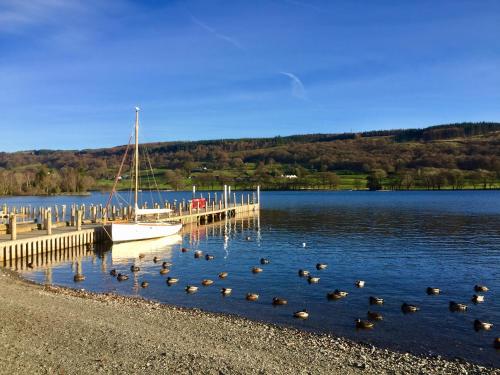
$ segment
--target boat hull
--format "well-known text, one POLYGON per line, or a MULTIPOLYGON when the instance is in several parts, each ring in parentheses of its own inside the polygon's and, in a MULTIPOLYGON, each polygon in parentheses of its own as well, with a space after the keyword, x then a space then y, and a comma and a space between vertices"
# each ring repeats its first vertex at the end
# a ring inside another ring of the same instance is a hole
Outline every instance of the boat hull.
POLYGON ((111 238, 113 243, 125 242, 167 237, 178 233, 182 227, 182 224, 162 223, 111 223, 111 238))

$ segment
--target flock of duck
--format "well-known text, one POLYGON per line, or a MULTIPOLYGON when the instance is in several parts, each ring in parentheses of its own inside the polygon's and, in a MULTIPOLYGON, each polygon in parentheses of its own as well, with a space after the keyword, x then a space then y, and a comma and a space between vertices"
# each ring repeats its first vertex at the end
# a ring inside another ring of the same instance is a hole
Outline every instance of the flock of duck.
MULTIPOLYGON (((379 312, 369 310, 367 313, 367 320, 359 318, 355 320, 355 327, 358 329, 373 329, 377 321, 384 320, 383 315, 379 312)), ((489 288, 483 285, 475 285, 473 290, 477 293, 472 296, 471 300, 475 305, 484 302, 485 298, 484 294, 479 294, 488 292, 489 288)), ((321 277, 313 276, 308 270, 300 269, 298 272, 298 276, 306 279, 311 284, 319 283, 321 277)), ((330 300, 339 300, 347 297, 349 293, 346 291, 336 289, 328 293, 326 297, 330 300)), ((473 322, 475 331, 486 330, 490 330, 494 327, 492 323, 483 321, 477 319, 473 322)), ((449 301, 449 310, 452 312, 465 312, 468 308, 467 304, 449 301)), ((405 302, 401 305, 401 309, 404 314, 413 314, 420 310, 419 306, 405 302)), ((115 269, 111 269, 110 275, 117 278, 118 282, 128 280, 129 276, 124 273, 120 273, 115 269)), ((309 319, 309 312, 305 309, 293 312, 293 316, 298 319, 309 319)), ((159 270, 160 275, 165 275, 169 273, 172 263, 163 261, 159 270)), ((203 257, 208 261, 213 260, 214 256, 210 254, 205 254, 200 250, 194 251, 194 258, 198 259, 203 257)), ((369 305, 384 305, 384 299, 376 296, 370 296, 368 301, 369 305)), ((280 297, 274 297, 271 302, 275 306, 287 305, 289 301, 280 297)), ((427 287, 426 294, 435 296, 440 294, 441 290, 436 287, 427 287)), ((195 285, 187 285, 185 288, 186 293, 190 294, 198 292, 199 287, 195 285)), ((256 293, 247 293, 245 297, 247 301, 257 301, 260 295, 256 293)), ((180 279, 168 276, 165 283, 170 286, 177 284, 180 279)), ((220 291, 223 297, 232 294, 232 289, 224 286, 220 291)), ((210 279, 203 279, 200 284, 205 287, 211 286, 215 282, 210 279)), ((316 264, 316 270, 320 271, 325 269, 329 266, 323 262, 316 264)), ((251 267, 251 272, 255 274, 261 273, 264 269, 258 266, 251 267)), ((74 275, 74 281, 77 282, 85 280, 85 276, 78 273, 74 275)), ((356 288, 363 288, 366 284, 364 280, 358 280, 354 283, 356 288)), ((496 349, 500 349, 500 336, 494 339, 493 345, 496 349)), ((260 265, 263 266, 270 264, 270 260, 266 258, 260 258, 260 265)), ((223 271, 218 274, 218 279, 224 279, 228 277, 228 272, 223 271)), ((134 264, 130 268, 131 272, 135 273, 140 271, 140 267, 134 264)), ((141 281, 141 287, 146 289, 149 285, 148 281, 141 281)), ((152 261, 157 264, 162 260, 155 256, 152 261)), ((180 249, 184 254, 190 250, 184 247, 180 249)), ((138 258, 143 259, 145 254, 140 254, 138 258)))

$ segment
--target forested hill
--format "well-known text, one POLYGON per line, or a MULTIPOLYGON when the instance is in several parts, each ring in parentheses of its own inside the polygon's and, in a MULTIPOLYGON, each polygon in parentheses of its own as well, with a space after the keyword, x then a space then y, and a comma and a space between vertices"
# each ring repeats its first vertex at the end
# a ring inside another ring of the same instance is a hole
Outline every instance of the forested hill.
MULTIPOLYGON (((500 176, 500 123, 479 122, 442 125, 419 129, 404 129, 373 131, 358 133, 296 135, 283 137, 212 140, 189 142, 165 142, 142 145, 146 151, 158 182, 164 188, 182 188, 194 183, 206 188, 217 188, 225 182, 241 188, 247 188, 259 183, 266 188, 365 188, 368 184, 370 188, 378 189, 429 188, 495 187, 500 176)), ((126 146, 119 146, 113 148, 75 151, 41 150, 10 153, 0 153, 0 194, 54 193, 80 191, 97 187, 109 187, 110 181, 118 169, 126 146)))

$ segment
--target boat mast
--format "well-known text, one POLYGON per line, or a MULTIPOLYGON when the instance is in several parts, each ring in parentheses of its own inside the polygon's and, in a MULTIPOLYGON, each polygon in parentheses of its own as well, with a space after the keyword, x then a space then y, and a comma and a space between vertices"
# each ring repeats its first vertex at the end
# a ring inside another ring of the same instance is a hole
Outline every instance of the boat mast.
POLYGON ((135 182, 134 205, 134 221, 137 222, 138 197, 138 191, 139 185, 138 181, 139 175, 139 158, 138 141, 139 119, 139 112, 140 108, 136 106, 135 131, 135 150, 134 154, 135 174, 135 182))

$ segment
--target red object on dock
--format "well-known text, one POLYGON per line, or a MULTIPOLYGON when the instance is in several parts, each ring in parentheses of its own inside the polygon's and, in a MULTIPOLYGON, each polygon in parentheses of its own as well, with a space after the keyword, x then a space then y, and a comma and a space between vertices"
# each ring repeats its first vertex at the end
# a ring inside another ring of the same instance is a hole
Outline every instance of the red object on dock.
POLYGON ((191 201, 191 207, 194 209, 205 208, 206 206, 206 199, 204 198, 193 198, 191 201))

